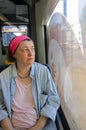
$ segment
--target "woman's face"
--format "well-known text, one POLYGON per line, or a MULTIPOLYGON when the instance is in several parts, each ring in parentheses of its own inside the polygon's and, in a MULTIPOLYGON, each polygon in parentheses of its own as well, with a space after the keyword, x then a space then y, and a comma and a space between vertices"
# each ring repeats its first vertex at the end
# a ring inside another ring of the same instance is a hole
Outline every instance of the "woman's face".
POLYGON ((30 65, 34 63, 35 59, 35 49, 33 41, 30 41, 26 40, 21 42, 16 50, 15 54, 13 55, 17 62, 18 64, 19 62, 21 66, 23 64, 26 65, 30 65))

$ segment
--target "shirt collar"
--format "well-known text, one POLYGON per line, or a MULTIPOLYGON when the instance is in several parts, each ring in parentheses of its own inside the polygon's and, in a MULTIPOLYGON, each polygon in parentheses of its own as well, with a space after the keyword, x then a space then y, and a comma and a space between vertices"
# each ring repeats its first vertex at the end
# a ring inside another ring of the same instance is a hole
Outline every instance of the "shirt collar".
MULTIPOLYGON (((13 64, 12 67, 12 75, 14 78, 18 77, 17 71, 16 64, 13 64)), ((30 77, 34 77, 35 73, 35 63, 33 63, 31 67, 30 76, 30 77)))

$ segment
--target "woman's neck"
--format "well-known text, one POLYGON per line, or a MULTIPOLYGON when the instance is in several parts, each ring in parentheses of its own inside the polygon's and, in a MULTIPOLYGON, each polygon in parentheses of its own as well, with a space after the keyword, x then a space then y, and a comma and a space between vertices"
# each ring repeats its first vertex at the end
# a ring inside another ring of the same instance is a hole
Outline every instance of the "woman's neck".
POLYGON ((30 72, 30 70, 31 66, 22 66, 17 64, 17 71, 19 76, 21 77, 25 77, 29 76, 30 72))

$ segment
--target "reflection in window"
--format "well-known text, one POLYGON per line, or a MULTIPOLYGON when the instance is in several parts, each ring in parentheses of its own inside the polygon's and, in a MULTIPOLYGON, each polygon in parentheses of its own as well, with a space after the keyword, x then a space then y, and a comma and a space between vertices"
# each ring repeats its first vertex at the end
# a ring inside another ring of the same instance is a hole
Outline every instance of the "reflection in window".
POLYGON ((59 0, 58 4, 49 20, 47 28, 48 28, 48 58, 48 62, 51 67, 52 75, 53 78, 60 96, 61 101, 61 105, 71 130, 86 130, 86 0, 59 0))

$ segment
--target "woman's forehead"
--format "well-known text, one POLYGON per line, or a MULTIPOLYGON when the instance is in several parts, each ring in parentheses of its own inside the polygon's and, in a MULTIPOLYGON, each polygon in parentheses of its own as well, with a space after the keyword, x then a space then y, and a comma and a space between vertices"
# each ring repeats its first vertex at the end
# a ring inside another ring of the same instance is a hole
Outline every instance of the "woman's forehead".
POLYGON ((34 46, 34 45, 33 41, 24 40, 26 41, 22 41, 19 45, 19 47, 25 47, 34 46))

